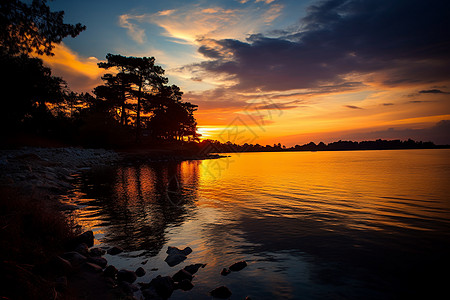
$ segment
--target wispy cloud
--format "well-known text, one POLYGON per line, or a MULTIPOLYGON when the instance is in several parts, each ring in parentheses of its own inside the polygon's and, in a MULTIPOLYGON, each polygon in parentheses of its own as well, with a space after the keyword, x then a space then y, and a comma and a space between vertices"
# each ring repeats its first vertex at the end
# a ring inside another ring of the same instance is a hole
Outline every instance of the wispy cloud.
POLYGON ((275 20, 282 12, 283 6, 279 4, 269 4, 274 1, 264 1, 268 5, 257 10, 253 7, 247 7, 239 9, 231 9, 218 6, 202 8, 197 5, 186 6, 182 9, 172 10, 165 10, 150 14, 124 14, 119 17, 119 25, 128 30, 128 34, 138 43, 143 43, 145 40, 145 30, 138 24, 147 23, 154 24, 164 29, 166 35, 172 38, 185 41, 194 44, 198 44, 198 40, 209 38, 219 39, 226 38, 243 38, 249 34, 257 32, 275 20))
POLYGON ((135 41, 140 44, 144 44, 146 36, 144 29, 140 28, 139 25, 133 23, 132 21, 140 20, 146 16, 142 15, 131 15, 125 14, 119 16, 119 25, 122 27, 127 29, 127 32, 130 37, 135 41))

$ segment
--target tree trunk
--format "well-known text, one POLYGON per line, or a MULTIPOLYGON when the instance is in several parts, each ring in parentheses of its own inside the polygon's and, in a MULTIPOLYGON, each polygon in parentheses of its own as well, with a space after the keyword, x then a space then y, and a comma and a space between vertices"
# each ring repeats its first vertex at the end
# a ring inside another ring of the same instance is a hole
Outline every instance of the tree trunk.
POLYGON ((139 83, 139 87, 137 103, 137 109, 136 128, 136 142, 139 142, 140 138, 140 131, 141 127, 140 118, 140 108, 142 84, 143 84, 142 79, 142 75, 140 75, 139 79, 140 79, 139 83))

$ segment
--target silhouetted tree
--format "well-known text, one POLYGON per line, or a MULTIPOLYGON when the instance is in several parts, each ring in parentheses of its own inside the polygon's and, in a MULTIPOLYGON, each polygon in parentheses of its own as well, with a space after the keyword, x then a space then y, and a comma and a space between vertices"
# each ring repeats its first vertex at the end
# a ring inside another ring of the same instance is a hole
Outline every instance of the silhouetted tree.
POLYGON ((132 108, 127 102, 132 98, 131 89, 131 76, 128 70, 128 63, 125 56, 108 54, 106 55, 107 62, 98 63, 98 67, 106 69, 114 68, 116 72, 113 74, 106 74, 101 78, 105 81, 105 85, 96 87, 94 91, 97 97, 106 101, 111 108, 120 107, 120 122, 124 127, 127 123, 127 109, 132 108))
POLYGON ((106 82, 105 87, 97 87, 96 91, 96 95, 104 98, 113 103, 119 102, 121 106, 121 121, 122 125, 126 125, 126 110, 132 99, 135 103, 134 105, 136 112, 136 118, 135 125, 137 139, 140 135, 141 125, 141 118, 142 100, 146 100, 151 101, 153 95, 157 94, 165 83, 167 83, 167 78, 163 77, 164 71, 160 66, 156 66, 154 57, 127 57, 120 55, 107 54, 107 63, 98 63, 99 67, 104 69, 115 68, 118 73, 114 75, 112 74, 106 74, 102 79, 106 82))
POLYGON ((0 64, 2 67, 2 72, 7 75, 0 81, 0 85, 2 90, 2 107, 0 111, 0 121, 3 123, 2 128, 17 129, 27 121, 33 119, 42 121, 42 117, 46 115, 47 106, 46 103, 56 103, 63 100, 63 89, 65 82, 59 77, 52 76, 50 68, 44 66, 42 60, 35 58, 30 58, 25 55, 16 56, 4 55, 0 55, 0 64))
POLYGON ((168 82, 167 78, 162 76, 164 73, 164 69, 154 64, 155 60, 154 57, 129 57, 130 72, 133 76, 132 82, 138 87, 134 92, 137 97, 136 116, 136 138, 139 139, 141 126, 141 103, 142 99, 146 99, 150 101, 154 95, 160 92, 164 84, 168 82))
POLYGON ((193 141, 198 139, 197 129, 196 126, 197 124, 193 115, 197 108, 197 106, 190 103, 181 101, 182 93, 177 85, 162 87, 159 94, 152 96, 154 101, 150 101, 144 106, 145 112, 152 112, 152 115, 147 125, 151 130, 153 137, 164 139, 170 139, 183 140, 183 137, 192 137, 193 141))
POLYGON ((24 2, 16 0, 2 1, 0 3, 0 63, 3 75, 0 84, 0 88, 2 92, 0 115, 0 131, 7 134, 26 127, 33 131, 41 131, 52 124, 54 117, 48 108, 48 104, 55 104, 64 100, 64 91, 65 83, 61 78, 52 76, 50 68, 44 66, 41 59, 30 57, 29 54, 34 53, 42 55, 53 55, 52 51, 56 44, 60 43, 64 37, 69 36, 75 37, 86 28, 80 24, 72 25, 63 23, 64 11, 52 12, 46 4, 46 0, 37 0, 24 2))
POLYGON ((52 12, 46 4, 47 0, 33 0, 30 5, 18 0, 2 0, 0 3, 0 51, 6 54, 12 55, 19 54, 27 54, 33 52, 40 54, 51 55, 55 44, 59 43, 67 36, 75 37, 82 31, 87 28, 79 23, 75 25, 67 24, 63 21, 64 11, 52 12))

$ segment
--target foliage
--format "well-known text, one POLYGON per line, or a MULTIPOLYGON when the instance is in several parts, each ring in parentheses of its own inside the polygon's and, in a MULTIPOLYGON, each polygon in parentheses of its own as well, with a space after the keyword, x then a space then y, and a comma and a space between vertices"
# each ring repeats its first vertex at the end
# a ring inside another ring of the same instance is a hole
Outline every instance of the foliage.
POLYGON ((52 76, 50 69, 44 66, 42 60, 35 58, 31 58, 25 55, 14 56, 6 55, 0 55, 0 61, 4 74, 7 74, 0 83, 0 87, 3 93, 2 100, 2 108, 0 112, 1 131, 22 128, 25 123, 30 123, 33 118, 36 122, 34 123, 41 123, 47 114, 47 104, 59 102, 63 100, 63 89, 65 82, 59 77, 52 76))
POLYGON ((321 141, 318 145, 313 142, 302 145, 297 145, 288 148, 280 144, 268 145, 263 146, 258 144, 246 144, 240 145, 229 142, 224 143, 214 140, 203 140, 200 144, 201 151, 207 153, 221 153, 244 152, 267 152, 290 151, 331 151, 354 150, 376 150, 399 149, 426 149, 441 148, 444 146, 436 146, 434 143, 430 142, 415 141, 411 139, 405 141, 397 140, 383 140, 379 139, 374 141, 363 141, 359 142, 355 141, 339 141, 326 144, 321 141))
POLYGON ((113 68, 116 73, 109 73, 102 77, 106 84, 96 87, 95 93, 99 99, 103 100, 112 111, 119 112, 120 124, 127 125, 129 118, 136 130, 137 139, 141 138, 141 128, 145 125, 153 138, 164 139, 176 139, 181 140, 186 136, 196 137, 196 123, 192 113, 197 109, 195 105, 181 101, 182 93, 177 85, 166 86, 167 78, 163 77, 164 69, 156 65, 154 57, 127 57, 120 55, 108 54, 106 63, 99 63, 99 67, 107 69, 113 68))
POLYGON ((46 0, 34 0, 29 5, 18 0, 10 0, 6 1, 2 0, 0 3, 0 48, 1 52, 11 55, 20 54, 28 54, 34 52, 40 54, 51 55, 55 44, 61 43, 62 39, 68 36, 74 37, 87 28, 79 23, 75 25, 67 24, 63 21, 64 11, 52 12, 46 4, 46 0))

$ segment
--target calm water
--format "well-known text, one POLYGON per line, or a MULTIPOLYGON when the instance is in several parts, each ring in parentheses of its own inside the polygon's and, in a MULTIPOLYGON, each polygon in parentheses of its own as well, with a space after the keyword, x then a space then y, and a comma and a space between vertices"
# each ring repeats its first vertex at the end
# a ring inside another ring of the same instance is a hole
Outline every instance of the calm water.
POLYGON ((247 296, 256 299, 388 299, 414 298, 433 299, 440 290, 448 293, 450 258, 450 150, 397 150, 389 151, 250 153, 234 154, 224 159, 175 163, 164 162, 147 165, 130 165, 89 172, 80 176, 73 200, 82 207, 76 213, 80 223, 93 229, 99 244, 105 246, 118 245, 127 251, 117 256, 106 256, 110 264, 133 270, 142 265, 148 273, 138 281, 147 282, 158 275, 172 275, 187 264, 206 263, 206 267, 198 272, 193 281, 194 287, 190 292, 175 291, 171 299, 211 299, 207 292, 221 285, 229 287, 233 294, 232 299, 243 299, 247 296), (170 268, 164 261, 168 245, 182 247, 189 246, 194 250, 185 262, 170 268), (241 271, 222 277, 220 271, 238 260, 246 260, 250 266, 241 271))

